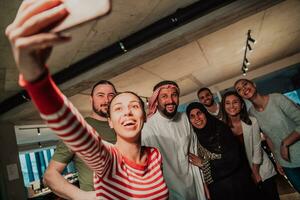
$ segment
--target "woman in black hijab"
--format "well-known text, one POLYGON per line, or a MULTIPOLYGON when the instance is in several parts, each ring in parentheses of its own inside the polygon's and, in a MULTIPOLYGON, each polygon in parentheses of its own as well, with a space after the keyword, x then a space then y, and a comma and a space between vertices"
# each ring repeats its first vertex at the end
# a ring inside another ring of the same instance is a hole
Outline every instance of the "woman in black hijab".
POLYGON ((212 200, 248 200, 257 199, 255 187, 251 179, 251 174, 249 169, 245 164, 244 158, 238 142, 232 133, 231 129, 226 124, 209 114, 203 105, 197 102, 194 102, 188 105, 186 112, 193 129, 197 136, 199 144, 198 152, 198 156, 189 153, 189 159, 191 163, 199 167, 203 170, 204 178, 208 187, 210 194, 212 200))

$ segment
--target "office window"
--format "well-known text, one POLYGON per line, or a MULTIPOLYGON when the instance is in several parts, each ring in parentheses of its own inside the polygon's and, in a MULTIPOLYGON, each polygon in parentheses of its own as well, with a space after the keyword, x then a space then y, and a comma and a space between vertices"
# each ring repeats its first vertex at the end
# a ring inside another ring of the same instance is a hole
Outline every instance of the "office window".
MULTIPOLYGON (((28 186, 30 182, 38 180, 40 180, 43 175, 45 170, 49 163, 48 159, 47 158, 47 151, 49 152, 48 154, 53 155, 54 150, 52 149, 48 149, 46 150, 39 151, 35 152, 25 153, 20 153, 19 155, 22 172, 25 186, 28 186), (42 163, 41 160, 45 160, 42 163), (43 163, 43 165, 40 164, 43 163)), ((52 155, 50 158, 51 159, 52 155)))
MULTIPOLYGON (((22 172, 25 186, 29 186, 29 183, 33 181, 41 180, 48 165, 54 153, 54 148, 50 148, 52 149, 46 149, 44 150, 24 153, 20 153, 19 156, 21 167, 22 172)), ((74 172, 76 172, 76 169, 74 167, 72 161, 66 168, 64 172, 64 174, 74 172)))
POLYGON ((298 92, 296 90, 283 94, 286 96, 297 104, 300 105, 300 99, 299 94, 300 94, 300 90, 298 90, 299 92, 298 92))

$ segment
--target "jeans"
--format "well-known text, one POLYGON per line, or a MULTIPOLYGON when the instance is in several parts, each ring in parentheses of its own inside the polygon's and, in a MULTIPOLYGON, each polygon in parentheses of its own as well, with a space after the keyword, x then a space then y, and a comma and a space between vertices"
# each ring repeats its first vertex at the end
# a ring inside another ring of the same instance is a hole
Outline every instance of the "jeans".
POLYGON ((283 169, 288 179, 294 188, 299 194, 300 192, 300 167, 293 168, 289 168, 283 167, 283 169))
POLYGON ((262 199, 267 200, 280 200, 278 190, 277 192, 277 187, 275 179, 276 176, 274 176, 270 178, 265 180, 266 181, 261 182, 260 186, 259 184, 258 187, 259 191, 261 195, 262 199))

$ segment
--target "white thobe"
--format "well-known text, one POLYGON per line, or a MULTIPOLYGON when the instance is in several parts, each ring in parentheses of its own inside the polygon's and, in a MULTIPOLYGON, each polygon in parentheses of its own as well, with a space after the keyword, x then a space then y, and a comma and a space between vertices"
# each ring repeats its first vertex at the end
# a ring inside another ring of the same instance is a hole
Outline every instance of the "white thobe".
POLYGON ((143 145, 155 147, 159 149, 163 157, 163 174, 170 193, 169 200, 195 200, 197 199, 202 200, 206 199, 205 197, 202 178, 199 168, 188 162, 188 153, 190 152, 196 154, 197 150, 197 140, 196 136, 193 132, 185 113, 177 113, 171 120, 164 117, 157 111, 144 125, 142 132, 142 141, 143 145))

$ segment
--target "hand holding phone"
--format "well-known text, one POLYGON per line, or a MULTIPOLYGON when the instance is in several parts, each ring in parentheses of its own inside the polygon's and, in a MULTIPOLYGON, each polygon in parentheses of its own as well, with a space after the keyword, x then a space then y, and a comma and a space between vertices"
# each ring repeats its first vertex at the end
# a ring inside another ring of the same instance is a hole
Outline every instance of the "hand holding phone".
POLYGON ((111 7, 111 3, 110 0, 61 0, 69 14, 64 20, 52 29, 51 28, 51 32, 61 32, 67 30, 68 30, 82 24, 85 22, 98 18, 106 14, 110 11, 111 7))
POLYGON ((16 64, 20 72, 27 81, 35 81, 44 71, 46 62, 50 55, 52 47, 65 42, 69 41, 69 38, 59 34, 53 34, 53 32, 60 32, 71 28, 83 23, 83 22, 105 15, 110 9, 110 0, 64 0, 63 5, 60 0, 26 0, 22 2, 15 19, 6 29, 6 34, 9 40, 10 41, 16 64), (52 33, 45 30, 52 25, 58 22, 61 22, 52 29, 52 33), (69 10, 66 9, 67 6, 69 10), (82 13, 77 11, 82 11, 82 13))

